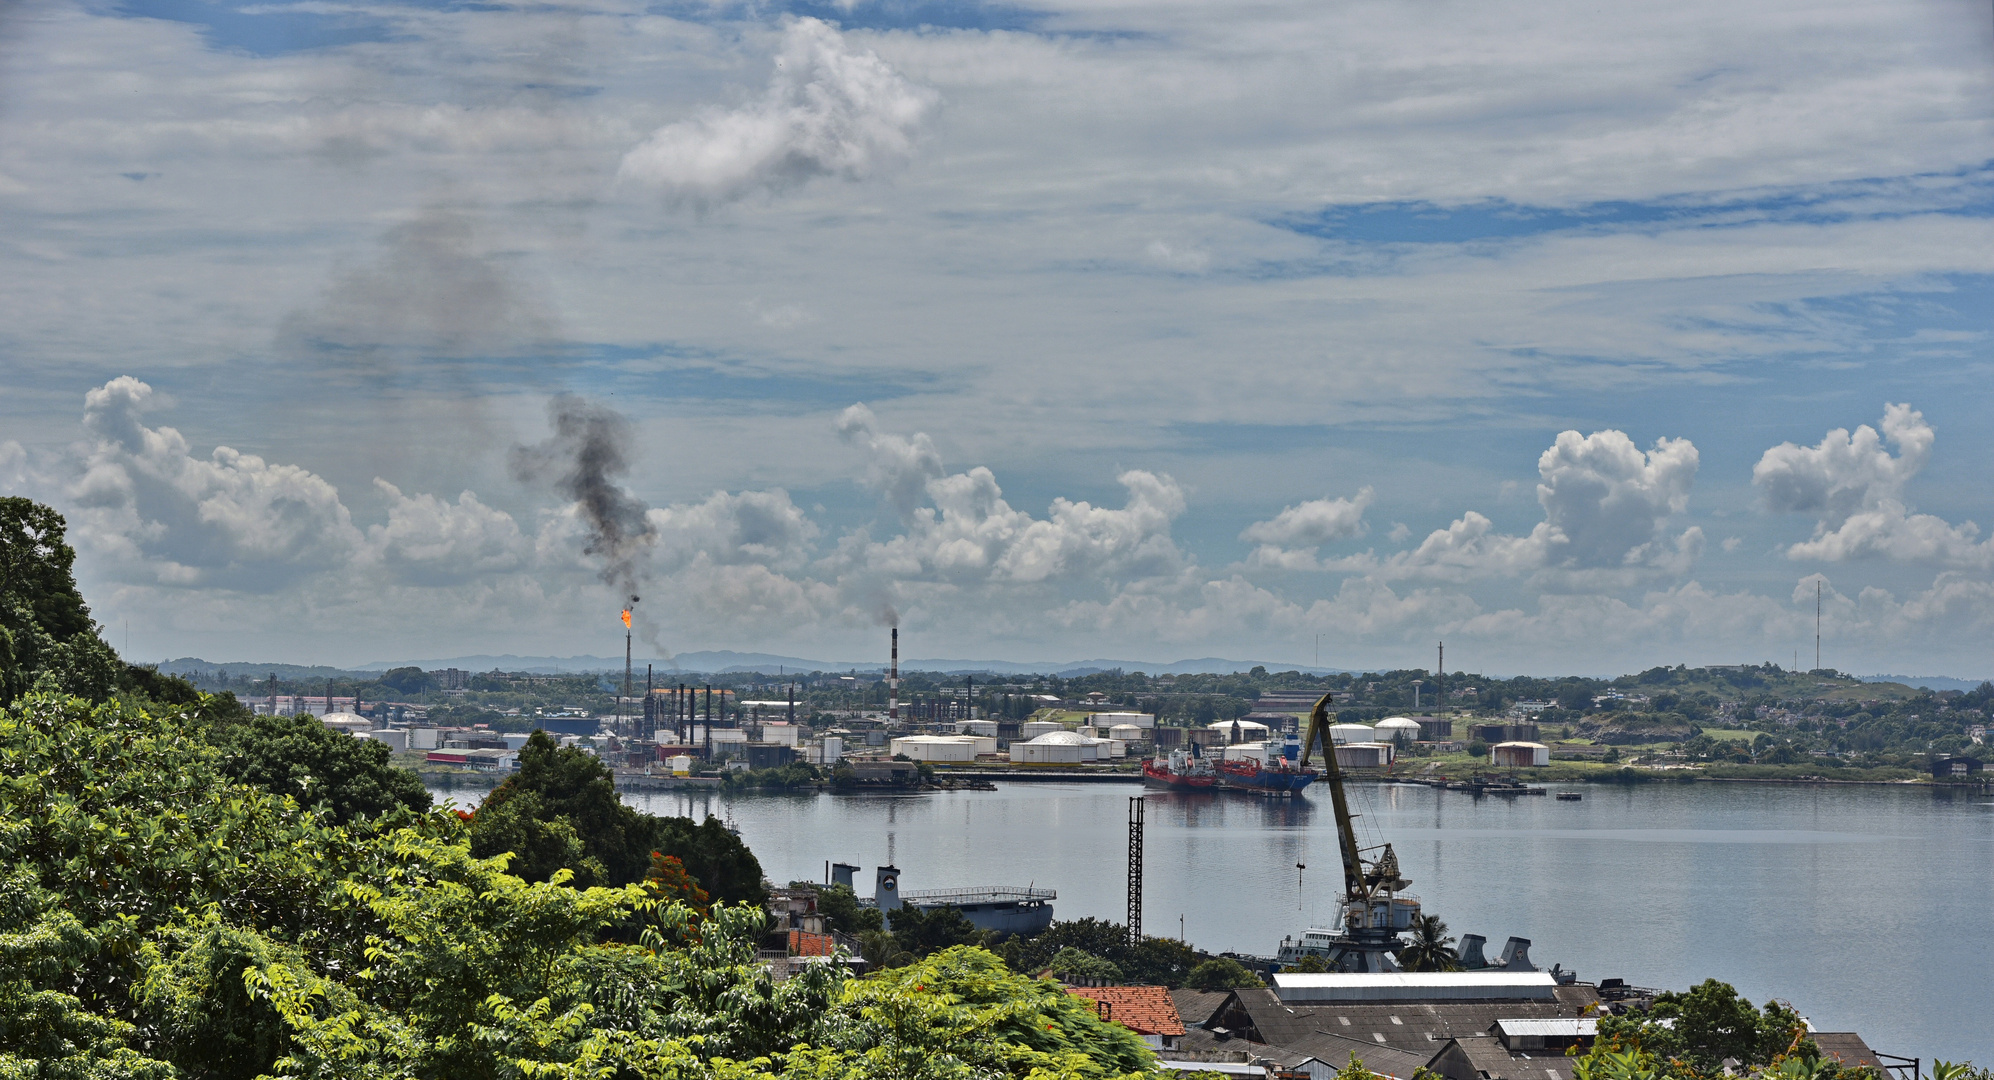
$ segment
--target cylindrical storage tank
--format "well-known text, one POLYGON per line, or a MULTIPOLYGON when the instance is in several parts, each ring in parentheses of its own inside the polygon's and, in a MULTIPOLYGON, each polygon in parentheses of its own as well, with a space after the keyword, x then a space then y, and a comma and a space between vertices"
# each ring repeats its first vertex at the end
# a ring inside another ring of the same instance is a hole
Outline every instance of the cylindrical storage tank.
POLYGON ((1067 730, 1065 725, 1056 722, 1046 721, 1030 721, 1021 725, 1021 738, 1031 740, 1043 735, 1067 730))
POLYGON ((1550 761, 1550 747, 1539 743, 1518 741, 1496 744, 1490 751, 1492 765, 1508 767, 1531 767, 1548 765, 1550 761))
POLYGON ((996 737, 998 733, 998 727, 997 722, 988 720, 963 720, 955 723, 955 730, 961 735, 996 737))
POLYGON ((1328 731, 1333 741, 1338 744, 1367 743, 1376 741, 1376 731, 1370 726, 1351 723, 1340 723, 1328 726, 1328 731))
POLYGON ((1131 724, 1118 724, 1108 729, 1108 737, 1123 742, 1138 742, 1142 740, 1144 729, 1131 724))
POLYGON ((1418 741, 1421 736, 1421 725, 1417 721, 1404 717, 1392 717, 1380 721, 1374 728, 1376 741, 1395 742, 1402 738, 1409 741, 1418 741))
POLYGON ((1050 743, 1035 740, 1028 742, 1016 742, 1011 745, 1012 762, 1024 764, 1079 764, 1083 762, 1086 748, 1076 743, 1050 743))
POLYGON ((822 750, 823 764, 834 764, 842 758, 843 739, 838 736, 826 736, 822 743, 822 750))
POLYGON ((409 749, 421 749, 425 750, 436 749, 441 745, 440 733, 439 729, 432 727, 415 727, 409 729, 409 749))
POLYGON ((1266 744, 1262 742, 1234 743, 1223 748, 1223 761, 1250 761, 1265 762, 1266 744))
POLYGON ((693 759, 687 755, 679 754, 668 759, 669 768, 673 775, 682 776, 689 775, 693 759))
POLYGON ((1420 740, 1436 742, 1448 740, 1453 738, 1454 723, 1452 719, 1441 717, 1422 717, 1417 720, 1420 730, 1420 740))
POLYGON ((795 746, 799 744, 800 729, 798 725, 792 725, 785 722, 770 722, 762 725, 762 743, 795 746))
POLYGON ((379 729, 370 731, 364 733, 365 737, 385 743, 393 750, 407 750, 408 733, 407 729, 379 729))
POLYGON ((1088 721, 1096 727, 1107 728, 1122 725, 1131 725, 1144 729, 1153 728, 1155 724, 1155 714, 1135 712, 1099 712, 1091 715, 1088 721))
POLYGON ((1389 765, 1391 760, 1391 747, 1385 744, 1373 743, 1349 743, 1335 745, 1338 765, 1343 768, 1383 768, 1389 765))
POLYGON ((1243 720, 1216 721, 1207 725, 1208 729, 1219 732, 1227 743, 1232 743, 1264 740, 1271 730, 1267 725, 1252 721, 1243 720))

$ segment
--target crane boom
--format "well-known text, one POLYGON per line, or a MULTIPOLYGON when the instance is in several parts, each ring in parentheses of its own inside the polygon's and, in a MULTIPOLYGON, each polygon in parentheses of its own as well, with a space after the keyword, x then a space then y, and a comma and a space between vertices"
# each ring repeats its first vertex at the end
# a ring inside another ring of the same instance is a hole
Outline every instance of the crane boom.
POLYGON ((1325 773, 1329 783, 1345 878, 1345 896, 1349 900, 1363 901, 1367 894, 1351 815, 1349 809, 1340 768, 1328 728, 1327 711, 1334 693, 1325 693, 1311 711, 1306 735, 1301 746, 1300 766, 1306 768, 1312 750, 1320 740, 1325 761, 1325 773))

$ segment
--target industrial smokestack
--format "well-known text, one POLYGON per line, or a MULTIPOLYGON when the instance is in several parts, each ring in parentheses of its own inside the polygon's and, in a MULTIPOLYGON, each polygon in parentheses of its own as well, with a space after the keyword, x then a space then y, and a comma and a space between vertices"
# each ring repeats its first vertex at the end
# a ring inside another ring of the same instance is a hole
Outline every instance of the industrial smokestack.
POLYGON ((889 679, 889 720, 898 720, 897 704, 898 674, 898 631, 896 625, 891 632, 891 663, 889 679))

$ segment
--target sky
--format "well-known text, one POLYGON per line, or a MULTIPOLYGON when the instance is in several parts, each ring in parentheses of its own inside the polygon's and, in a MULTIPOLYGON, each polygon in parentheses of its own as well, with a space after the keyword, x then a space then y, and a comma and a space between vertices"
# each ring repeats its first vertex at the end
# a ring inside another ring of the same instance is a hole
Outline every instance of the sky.
POLYGON ((726 649, 845 659, 878 655, 894 621, 911 655, 1013 660, 1214 656, 1346 668, 1428 667, 1443 640, 1450 670, 1607 675, 1671 663, 1813 663, 1818 592, 1822 664, 1850 672, 1994 677, 1994 471, 1987 349, 1994 313, 1994 17, 1983 0, 1572 3, 1565 0, 1070 0, 1066 3, 314 0, 18 0, 0 7, 0 491, 45 500, 68 516, 80 583, 111 643, 135 657, 349 664, 470 654, 614 654, 631 594, 641 654, 726 649))

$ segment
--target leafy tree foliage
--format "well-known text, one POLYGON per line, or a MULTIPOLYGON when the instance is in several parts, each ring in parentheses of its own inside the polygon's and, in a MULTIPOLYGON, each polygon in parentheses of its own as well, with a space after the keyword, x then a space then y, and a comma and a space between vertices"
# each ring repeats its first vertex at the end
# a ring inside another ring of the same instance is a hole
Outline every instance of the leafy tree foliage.
POLYGON ((1411 940, 1397 952, 1396 959, 1405 970, 1420 972, 1452 971, 1458 968, 1459 954, 1453 943, 1455 939, 1447 934, 1447 925, 1437 915, 1422 915, 1413 927, 1411 940))
POLYGON ((407 695, 416 695, 435 691, 439 688, 436 679, 418 667, 409 666, 389 669, 381 675, 379 681, 382 686, 407 695))
POLYGON ((1805 1023, 1793 1009, 1775 1000, 1758 1009, 1727 984, 1711 978, 1685 992, 1660 994, 1649 1011, 1627 1017, 1601 1016, 1599 1040, 1630 1048, 1698 1074, 1714 1074, 1727 1058, 1748 1067, 1763 1066, 1793 1052, 1808 1058, 1819 1057, 1810 1040, 1805 1039, 1805 1023))
POLYGON ((212 739, 223 752, 219 764, 222 775, 276 794, 289 796, 340 824, 402 808, 418 812, 429 809, 432 799, 415 773, 391 765, 388 745, 371 739, 361 739, 327 726, 311 715, 287 716, 245 716, 219 726, 212 739))
POLYGON ((1203 961, 1192 968, 1185 981, 1188 988, 1208 991, 1260 986, 1264 984, 1257 974, 1229 957, 1217 957, 1203 961))
POLYGON ((697 825, 687 818, 657 818, 625 805, 615 793, 613 774, 600 759, 579 749, 557 747, 544 731, 535 731, 519 754, 519 770, 488 795, 471 819, 471 850, 482 858, 512 853, 512 872, 529 880, 546 881, 565 869, 578 887, 637 883, 651 870, 653 852, 675 856, 714 900, 760 904, 766 901, 759 861, 716 818, 697 825))
POLYGON ((1045 971, 1060 952, 1068 947, 1116 966, 1126 982, 1146 985, 1183 986, 1192 969, 1203 959, 1194 950, 1174 939, 1149 937, 1134 947, 1129 946, 1124 925, 1090 917, 1057 923, 1032 938, 1012 937, 996 947, 1015 970, 1030 972, 1045 971))
POLYGON ((982 942, 983 934, 956 907, 946 906, 926 910, 909 905, 891 911, 889 920, 894 940, 900 948, 916 957, 922 957, 955 946, 982 942))
POLYGON ((861 906, 852 888, 840 884, 817 888, 817 909, 825 918, 829 930, 850 934, 881 931, 884 927, 882 914, 877 908, 861 906))
POLYGON ((34 693, 0 714, 0 1005, 0 1074, 56 1079, 497 1077, 854 1080, 889 1076, 915 1080, 1104 1080, 1149 1071, 1154 1060, 1139 1039, 1048 982, 1015 975, 986 950, 957 946, 875 979, 853 980, 829 964, 777 981, 756 957, 769 918, 759 906, 719 902, 699 911, 699 886, 662 854, 643 883, 579 889, 565 868, 536 883, 507 872, 508 858, 478 858, 455 814, 409 813, 334 823, 327 812, 231 779, 202 719, 188 712, 159 716, 122 700, 96 705, 34 693))

